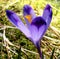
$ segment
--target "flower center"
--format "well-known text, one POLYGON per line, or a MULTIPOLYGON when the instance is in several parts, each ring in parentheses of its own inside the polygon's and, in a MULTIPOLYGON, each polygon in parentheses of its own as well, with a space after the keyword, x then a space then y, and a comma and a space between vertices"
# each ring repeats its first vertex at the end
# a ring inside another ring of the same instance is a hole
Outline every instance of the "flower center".
POLYGON ((32 20, 31 21, 32 17, 31 15, 26 15, 25 17, 28 21, 30 24, 32 20))

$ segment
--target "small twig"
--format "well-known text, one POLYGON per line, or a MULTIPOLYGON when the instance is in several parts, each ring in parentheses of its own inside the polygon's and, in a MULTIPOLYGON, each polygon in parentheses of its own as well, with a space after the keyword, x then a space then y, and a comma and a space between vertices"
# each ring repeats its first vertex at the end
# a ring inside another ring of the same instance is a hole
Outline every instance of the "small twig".
POLYGON ((60 31, 58 31, 55 27, 51 26, 50 25, 50 29, 60 38, 60 31))
POLYGON ((60 40, 59 40, 52 38, 51 38, 47 36, 42 36, 45 38, 52 41, 59 42, 60 44, 60 40))
POLYGON ((33 54, 39 54, 37 53, 32 51, 22 48, 21 47, 22 52, 23 50, 33 54))
POLYGON ((5 28, 7 27, 4 27, 3 34, 4 43, 7 44, 14 46, 8 39, 7 37, 6 39, 5 32, 5 28))
POLYGON ((17 55, 18 54, 14 51, 8 46, 5 46, 4 44, 2 45, 10 51, 17 55))
POLYGON ((22 57, 20 57, 23 59, 26 59, 22 57))

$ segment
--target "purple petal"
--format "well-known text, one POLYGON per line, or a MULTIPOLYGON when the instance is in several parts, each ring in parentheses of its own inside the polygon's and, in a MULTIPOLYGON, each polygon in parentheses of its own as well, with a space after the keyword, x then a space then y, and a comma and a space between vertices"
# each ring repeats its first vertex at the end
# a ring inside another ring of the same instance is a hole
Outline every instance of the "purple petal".
POLYGON ((43 13, 43 17, 45 20, 47 24, 47 28, 48 27, 51 21, 52 17, 52 9, 50 5, 48 3, 45 8, 43 13))
POLYGON ((41 40, 41 39, 45 33, 47 29, 47 25, 45 24, 44 24, 39 28, 39 34, 38 39, 39 37, 38 41, 41 40))
POLYGON ((31 33, 31 41, 35 44, 36 44, 38 37, 38 30, 36 26, 35 25, 31 25, 29 28, 29 29, 31 33))
POLYGON ((41 17, 36 17, 32 22, 31 24, 36 26, 38 29, 44 24, 46 25, 46 24, 45 20, 41 17))
POLYGON ((36 17, 32 22, 30 28, 29 28, 31 32, 32 39, 34 43, 38 42, 42 37, 46 30, 46 26, 47 28, 46 23, 42 17, 36 17))
POLYGON ((32 6, 26 5, 23 7, 23 14, 25 18, 27 25, 29 25, 36 16, 33 9, 30 7, 32 6))
POLYGON ((10 22, 14 25, 20 30, 28 37, 30 37, 30 32, 25 26, 18 16, 12 11, 8 10, 6 10, 6 14, 9 19, 10 22))

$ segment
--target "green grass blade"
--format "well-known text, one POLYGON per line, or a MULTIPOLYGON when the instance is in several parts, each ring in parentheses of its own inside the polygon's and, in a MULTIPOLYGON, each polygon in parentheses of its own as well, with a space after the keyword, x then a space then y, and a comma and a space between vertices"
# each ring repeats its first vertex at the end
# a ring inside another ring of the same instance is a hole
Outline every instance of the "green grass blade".
POLYGON ((50 59, 53 59, 54 54, 55 50, 55 48, 53 48, 52 53, 50 59))

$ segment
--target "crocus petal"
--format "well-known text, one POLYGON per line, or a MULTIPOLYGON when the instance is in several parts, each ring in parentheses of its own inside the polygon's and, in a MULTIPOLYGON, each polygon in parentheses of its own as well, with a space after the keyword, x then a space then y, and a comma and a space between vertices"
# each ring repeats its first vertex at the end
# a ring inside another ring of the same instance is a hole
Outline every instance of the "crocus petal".
POLYGON ((48 3, 45 8, 43 13, 43 17, 45 20, 47 24, 47 28, 48 27, 51 21, 52 17, 52 9, 50 5, 48 3))
POLYGON ((29 28, 29 29, 31 33, 31 40, 35 45, 38 38, 38 30, 36 26, 35 25, 31 25, 29 28))
POLYGON ((30 30, 32 35, 33 40, 35 43, 39 41, 45 32, 46 30, 46 23, 42 17, 36 17, 32 22, 30 28, 31 26, 30 30))
POLYGON ((39 34, 38 38, 41 38, 39 39, 38 40, 38 41, 41 40, 41 39, 45 33, 47 29, 47 25, 45 24, 43 24, 39 29, 39 34))
POLYGON ((6 10, 6 14, 9 19, 12 24, 13 22, 13 26, 14 25, 20 30, 28 37, 30 37, 30 32, 25 26, 18 16, 12 11, 8 10, 6 10))
POLYGON ((44 24, 46 24, 45 20, 43 18, 39 16, 40 17, 37 17, 33 20, 31 24, 35 25, 38 29, 44 24))
POLYGON ((23 7, 23 14, 27 24, 28 26, 36 16, 33 9, 30 7, 32 6, 26 5, 23 7))

